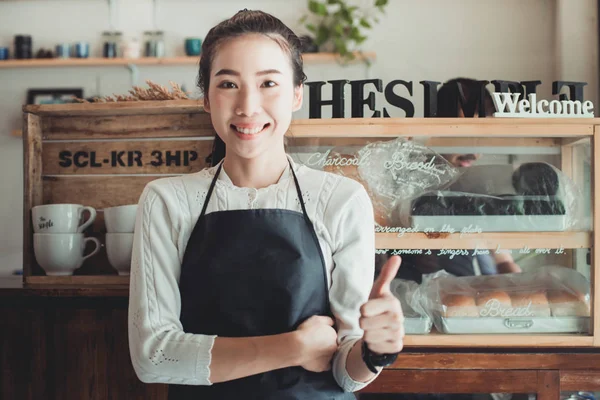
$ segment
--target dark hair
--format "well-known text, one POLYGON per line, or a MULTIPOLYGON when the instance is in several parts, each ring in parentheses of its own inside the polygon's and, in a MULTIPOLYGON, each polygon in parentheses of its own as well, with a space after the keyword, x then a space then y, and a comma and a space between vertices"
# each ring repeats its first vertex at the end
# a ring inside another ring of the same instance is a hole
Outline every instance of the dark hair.
POLYGON ((465 117, 473 117, 477 111, 479 117, 485 117, 492 116, 495 111, 495 109, 491 95, 485 86, 486 81, 478 81, 473 79, 463 78, 458 78, 447 81, 439 90, 437 97, 437 116, 451 118, 459 116, 459 110, 462 110, 465 117))
MULTIPOLYGON (((303 69, 302 48, 303 44, 296 34, 279 19, 267 13, 261 11, 244 9, 238 12, 232 17, 222 22, 210 29, 202 44, 202 55, 200 61, 199 72, 197 84, 204 96, 208 95, 212 62, 219 46, 226 40, 253 33, 266 35, 276 41, 284 51, 289 52, 294 78, 294 85, 299 86, 307 79, 303 69)), ((218 135, 215 135, 212 152, 206 161, 212 166, 218 164, 225 156, 225 144, 218 135)))

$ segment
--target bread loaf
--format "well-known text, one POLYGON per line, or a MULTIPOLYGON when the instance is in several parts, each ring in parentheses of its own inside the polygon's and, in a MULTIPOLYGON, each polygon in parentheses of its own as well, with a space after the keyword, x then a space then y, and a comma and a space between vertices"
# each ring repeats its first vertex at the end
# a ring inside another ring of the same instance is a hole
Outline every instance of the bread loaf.
POLYGON ((565 290, 554 290, 548 292, 548 299, 553 317, 590 317, 590 305, 585 295, 579 293, 569 292, 565 290))
POLYGON ((546 294, 544 291, 538 291, 536 292, 523 292, 513 293, 510 295, 512 307, 517 308, 525 308, 529 307, 529 311, 533 314, 534 317, 551 317, 551 312, 546 294))
POLYGON ((509 295, 504 291, 494 290, 496 291, 492 291, 480 293, 476 297, 476 305, 479 307, 485 306, 490 300, 496 300, 504 307, 510 307, 512 303, 509 295))
POLYGON ((510 296, 504 291, 495 290, 491 291, 479 292, 476 297, 476 303, 479 315, 485 318, 504 316, 506 310, 512 310, 510 296))
POLYGON ((513 174, 512 178, 513 186, 518 194, 533 196, 537 195, 552 196, 557 195, 559 188, 559 176, 554 167, 547 163, 535 162, 522 164, 513 174))
POLYGON ((478 309, 476 305, 475 300, 472 296, 459 294, 447 294, 442 296, 443 310, 443 315, 446 317, 479 317, 478 309))

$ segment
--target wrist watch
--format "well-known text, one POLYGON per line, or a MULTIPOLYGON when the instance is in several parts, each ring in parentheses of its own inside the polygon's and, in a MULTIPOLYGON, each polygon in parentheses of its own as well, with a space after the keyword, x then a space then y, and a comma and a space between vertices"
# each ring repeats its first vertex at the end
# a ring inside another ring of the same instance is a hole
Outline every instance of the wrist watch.
POLYGON ((362 358, 366 365, 370 371, 376 374, 379 372, 376 367, 383 367, 391 365, 397 359, 398 353, 388 354, 379 354, 375 353, 369 349, 365 341, 363 341, 361 350, 362 358))

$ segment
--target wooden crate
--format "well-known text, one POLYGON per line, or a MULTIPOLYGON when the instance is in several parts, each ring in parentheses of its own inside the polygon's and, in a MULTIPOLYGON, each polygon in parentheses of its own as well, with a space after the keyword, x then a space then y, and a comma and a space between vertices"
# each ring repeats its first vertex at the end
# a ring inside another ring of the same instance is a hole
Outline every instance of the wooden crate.
POLYGON ((34 258, 31 208, 40 204, 74 203, 94 207, 98 211, 95 223, 86 230, 85 235, 96 237, 104 244, 105 227, 103 208, 137 203, 143 189, 148 182, 161 177, 198 171, 207 165, 205 159, 209 155, 214 134, 209 116, 198 101, 158 101, 153 102, 24 106, 24 215, 24 283, 32 285, 128 285, 129 276, 119 276, 109 264, 104 246, 98 254, 86 260, 73 276, 47 276, 34 258))

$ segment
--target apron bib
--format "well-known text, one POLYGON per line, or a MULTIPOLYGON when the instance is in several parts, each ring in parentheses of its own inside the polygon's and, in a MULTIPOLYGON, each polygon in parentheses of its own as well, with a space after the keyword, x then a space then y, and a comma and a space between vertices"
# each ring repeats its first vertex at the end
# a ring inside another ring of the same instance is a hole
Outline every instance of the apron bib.
MULTIPOLYGON (((183 259, 180 278, 181 310, 181 321, 185 332, 230 337, 244 337, 270 335, 294 331, 300 324, 313 315, 331 315, 329 304, 325 262, 312 223, 308 218, 297 178, 290 164, 302 212, 280 209, 264 209, 221 211, 205 214, 207 206, 222 167, 221 162, 212 181, 201 213, 190 237, 183 259)), ((289 367, 208 386, 186 385, 169 385, 169 400, 286 399, 355 399, 354 394, 345 392, 336 384, 331 371, 320 373, 311 372, 299 367, 289 367)))

